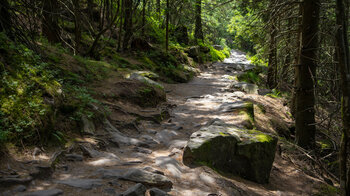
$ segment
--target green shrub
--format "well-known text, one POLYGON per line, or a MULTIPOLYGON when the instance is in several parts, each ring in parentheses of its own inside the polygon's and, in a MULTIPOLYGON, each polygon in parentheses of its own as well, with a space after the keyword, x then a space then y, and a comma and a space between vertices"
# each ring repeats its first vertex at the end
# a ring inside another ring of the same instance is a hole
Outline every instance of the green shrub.
MULTIPOLYGON (((51 99, 55 100, 59 95, 61 91, 61 85, 55 78, 55 72, 49 64, 43 62, 40 57, 31 50, 22 45, 15 44, 7 38, 4 34, 0 33, 0 49, 2 58, 0 75, 1 78, 0 85, 0 139, 13 140, 17 142, 21 139, 29 141, 34 138, 39 137, 38 134, 41 128, 50 126, 50 122, 49 117, 52 112, 51 106, 45 99, 49 100, 51 99)), ((45 134, 50 134, 50 130, 45 134)))
POLYGON ((240 75, 236 78, 240 81, 243 81, 249 83, 258 84, 261 80, 259 76, 259 74, 254 71, 248 71, 243 74, 240 75))

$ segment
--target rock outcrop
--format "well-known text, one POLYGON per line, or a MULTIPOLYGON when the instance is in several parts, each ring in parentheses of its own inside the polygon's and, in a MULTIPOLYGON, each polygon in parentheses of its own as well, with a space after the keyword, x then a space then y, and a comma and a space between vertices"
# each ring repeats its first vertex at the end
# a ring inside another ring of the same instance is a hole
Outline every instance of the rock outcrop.
POLYGON ((183 162, 188 165, 206 165, 221 172, 237 175, 249 180, 264 184, 264 183, 268 183, 271 169, 274 159, 277 142, 277 138, 271 135, 265 134, 259 131, 253 130, 248 130, 240 129, 220 121, 215 121, 214 123, 205 127, 201 128, 201 130, 193 133, 184 151, 183 158, 183 162))

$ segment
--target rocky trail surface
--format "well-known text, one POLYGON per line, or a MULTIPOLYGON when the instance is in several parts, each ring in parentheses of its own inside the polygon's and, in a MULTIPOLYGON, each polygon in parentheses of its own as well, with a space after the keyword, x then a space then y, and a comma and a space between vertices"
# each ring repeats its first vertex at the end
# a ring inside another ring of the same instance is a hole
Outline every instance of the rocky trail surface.
MULTIPOLYGON (((0 178, 0 184, 9 186, 0 195, 41 195, 45 196, 64 195, 117 195, 132 196, 147 195, 202 196, 287 195, 312 195, 316 186, 322 182, 298 169, 280 150, 276 153, 268 184, 260 184, 232 175, 220 174, 206 166, 185 166, 182 160, 183 152, 191 134, 212 123, 217 120, 234 125, 240 128, 253 128, 253 123, 257 129, 276 134, 275 128, 264 125, 268 114, 281 114, 273 117, 287 121, 286 109, 281 101, 263 95, 265 91, 259 90, 256 85, 236 81, 236 76, 254 68, 246 59, 245 55, 234 50, 231 57, 222 62, 207 65, 200 74, 189 83, 175 84, 163 84, 167 93, 168 120, 158 123, 153 120, 142 119, 139 124, 130 123, 121 128, 117 126, 116 119, 124 117, 127 122, 129 114, 153 113, 153 110, 134 111, 130 109, 127 113, 121 111, 122 106, 110 102, 109 106, 115 106, 116 110, 112 110, 111 117, 103 120, 104 124, 95 128, 100 131, 93 135, 82 138, 64 150, 58 151, 52 155, 39 154, 33 161, 22 163, 16 168, 6 168, 14 171, 6 178, 0 178), (263 105, 266 115, 262 115, 255 111, 255 123, 247 113, 247 101, 254 103, 253 109, 258 105, 263 105), (26 178, 18 171, 29 165, 36 165, 34 171, 26 178), (44 162, 52 164, 45 167, 44 162), (56 169, 51 170, 53 164, 56 169)), ((90 128, 87 122, 86 130, 90 128)))

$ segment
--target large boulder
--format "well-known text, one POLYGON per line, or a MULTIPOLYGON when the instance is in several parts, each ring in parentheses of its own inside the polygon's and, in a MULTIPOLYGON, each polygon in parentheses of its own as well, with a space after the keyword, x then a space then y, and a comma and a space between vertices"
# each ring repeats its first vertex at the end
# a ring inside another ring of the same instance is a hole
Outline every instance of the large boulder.
POLYGON ((183 162, 187 165, 206 165, 216 170, 226 173, 238 175, 244 178, 261 184, 268 183, 271 169, 274 159, 277 142, 277 137, 254 130, 246 130, 237 128, 232 125, 224 123, 220 121, 216 121, 212 124, 207 126, 192 134, 183 154, 183 162))

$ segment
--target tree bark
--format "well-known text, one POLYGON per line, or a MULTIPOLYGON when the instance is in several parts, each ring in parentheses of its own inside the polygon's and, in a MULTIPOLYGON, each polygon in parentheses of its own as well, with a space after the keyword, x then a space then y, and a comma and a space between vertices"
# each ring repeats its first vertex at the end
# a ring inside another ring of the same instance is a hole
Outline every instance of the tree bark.
POLYGON ((268 65, 267 86, 271 89, 274 89, 276 86, 275 74, 277 70, 277 56, 276 37, 277 35, 275 10, 273 7, 273 5, 277 2, 273 1, 270 4, 270 8, 272 9, 270 17, 271 24, 270 31, 270 40, 268 64, 268 65))
POLYGON ((145 31, 144 31, 146 20, 146 7, 147 1, 145 0, 143 0, 142 16, 142 27, 143 29, 142 33, 143 35, 145 31))
POLYGON ((75 23, 75 47, 76 53, 78 53, 80 52, 81 36, 82 38, 81 31, 81 16, 80 5, 79 1, 81 0, 73 0, 74 11, 75 23))
POLYGON ((202 20, 201 16, 202 8, 201 9, 202 0, 196 0, 196 4, 195 5, 196 9, 195 14, 195 39, 197 40, 199 39, 203 41, 204 38, 202 28, 202 20))
POLYGON ((350 74, 350 63, 349 44, 347 32, 348 32, 347 12, 348 6, 343 0, 336 0, 337 7, 336 16, 337 27, 338 26, 336 38, 337 45, 338 63, 338 68, 340 75, 341 80, 342 98, 342 106, 341 110, 342 114, 342 120, 343 126, 342 133, 343 131, 339 158, 340 168, 340 177, 341 195, 346 196, 350 195, 350 172, 348 166, 348 149, 350 138, 350 74))
POLYGON ((296 47, 296 54, 294 58, 294 76, 293 87, 291 103, 290 107, 291 113, 294 118, 296 117, 296 99, 297 81, 299 73, 299 69, 298 67, 300 63, 301 44, 302 30, 302 19, 303 7, 300 3, 299 5, 299 15, 301 19, 298 19, 298 29, 296 47))
POLYGON ((60 28, 58 24, 57 10, 58 4, 56 0, 42 0, 43 4, 43 14, 42 27, 42 31, 43 35, 47 38, 50 43, 58 43, 61 41, 60 36, 60 28))
POLYGON ((124 51, 128 49, 129 42, 132 35, 132 10, 133 0, 124 0, 124 32, 123 49, 124 51))
POLYGON ((317 62, 317 54, 319 45, 318 36, 319 25, 320 5, 320 0, 305 0, 302 4, 303 8, 302 21, 302 37, 300 57, 300 65, 297 66, 296 85, 296 143, 303 148, 313 148, 315 145, 315 134, 316 130, 315 121, 315 97, 314 90, 317 62))
POLYGON ((11 26, 12 26, 11 21, 11 19, 9 11, 9 4, 7 0, 0 0, 0 32, 4 32, 3 31, 7 34, 9 34, 11 26))
POLYGON ((125 8, 124 4, 125 0, 121 0, 121 9, 120 7, 121 11, 119 28, 118 43, 117 50, 119 52, 121 48, 121 43, 123 35, 123 14, 125 11, 124 6, 125 8))
POLYGON ((87 0, 87 6, 88 16, 91 22, 92 20, 93 22, 93 0, 87 0))
POLYGON ((169 44, 169 10, 170 12, 169 0, 166 0, 167 7, 166 14, 166 52, 168 52, 169 44))

